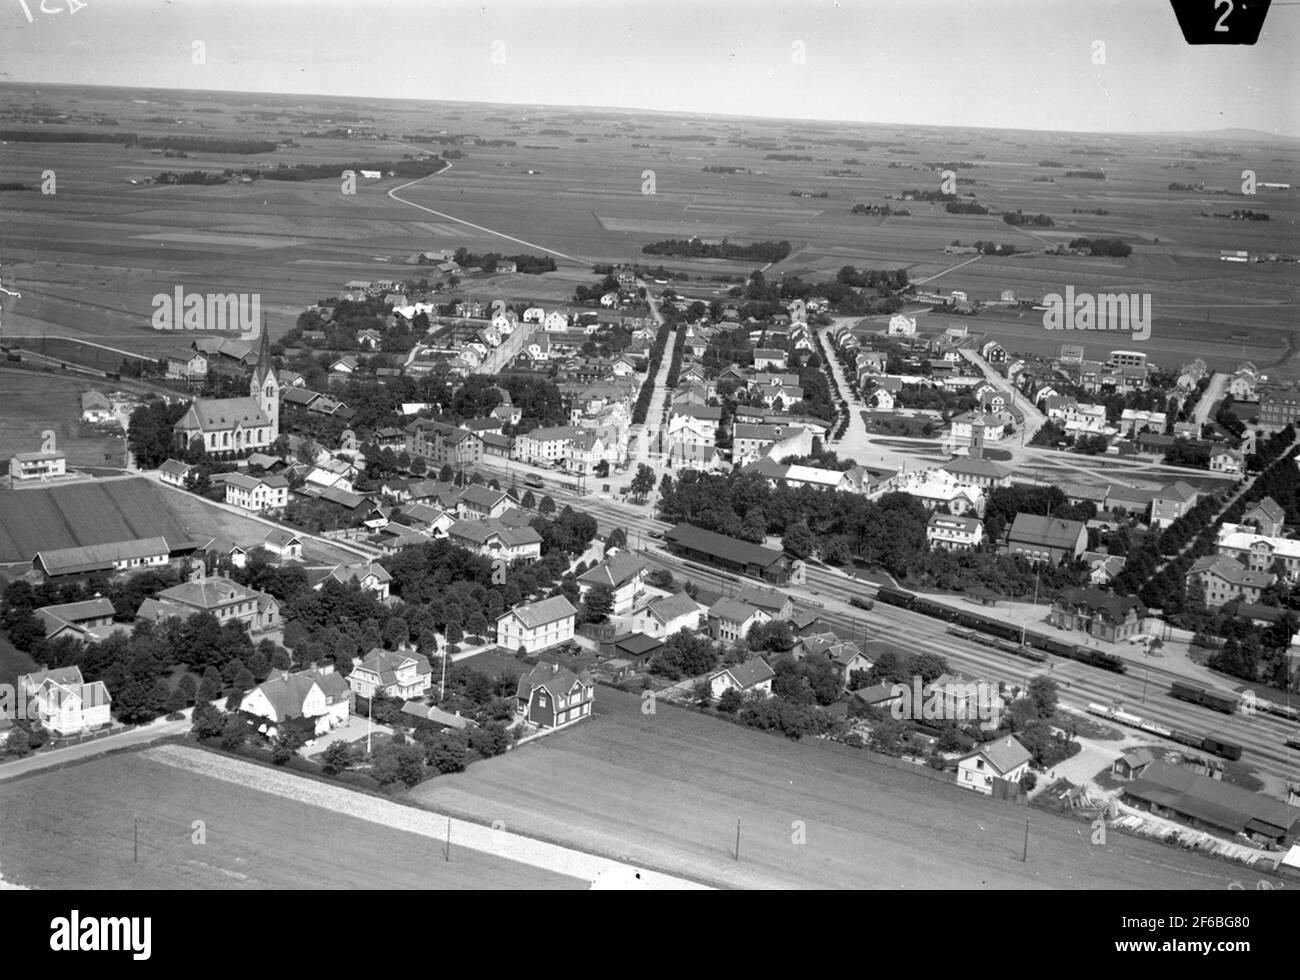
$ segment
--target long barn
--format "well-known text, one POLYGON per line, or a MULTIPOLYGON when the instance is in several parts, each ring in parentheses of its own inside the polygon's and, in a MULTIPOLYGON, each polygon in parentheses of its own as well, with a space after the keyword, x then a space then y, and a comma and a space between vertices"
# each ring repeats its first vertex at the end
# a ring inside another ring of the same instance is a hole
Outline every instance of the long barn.
POLYGON ((712 532, 684 522, 665 533, 664 539, 674 552, 685 558, 712 565, 781 585, 802 583, 805 573, 804 563, 788 556, 782 551, 712 532))

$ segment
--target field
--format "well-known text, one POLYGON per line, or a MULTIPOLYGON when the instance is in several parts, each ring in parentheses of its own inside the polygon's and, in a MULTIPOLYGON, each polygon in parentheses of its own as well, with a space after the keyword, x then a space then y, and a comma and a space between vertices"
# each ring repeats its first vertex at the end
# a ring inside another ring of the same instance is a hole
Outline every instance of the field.
POLYGON ((122 466, 124 447, 120 426, 115 437, 110 429, 100 429, 81 422, 80 395, 93 389, 107 395, 109 388, 88 378, 41 373, 18 369, 0 368, 0 404, 4 407, 0 420, 0 459, 7 459, 14 454, 41 450, 43 431, 51 430, 55 433, 57 449, 67 454, 69 469, 85 467, 122 466))
POLYGON ((724 885, 793 888, 1227 888, 1236 868, 1114 833, 1103 847, 1090 845, 1088 824, 992 800, 904 772, 866 764, 855 749, 818 743, 796 743, 663 705, 652 715, 641 714, 639 698, 600 688, 596 719, 460 773, 421 784, 408 795, 421 804, 483 821, 501 820, 512 830, 724 885), (1022 863, 1026 817, 1030 823, 1029 859, 1022 863), (741 825, 740 861, 734 859, 737 819, 741 825))
POLYGON ((453 849, 453 861, 446 861, 439 841, 189 772, 129 752, 19 779, 0 789, 0 872, 8 882, 39 888, 118 889, 192 888, 383 889, 550 888, 583 887, 574 879, 465 849, 453 849), (192 842, 196 820, 204 821, 206 843, 192 842), (139 861, 133 859, 135 821, 139 821, 139 861))
MULTIPOLYGON (((273 337, 286 331, 306 303, 337 294, 343 281, 419 275, 402 260, 415 251, 441 248, 559 253, 557 273, 467 278, 461 291, 478 298, 562 302, 578 283, 594 283, 590 263, 635 260, 699 276, 683 292, 711 297, 724 287, 718 276, 745 276, 759 264, 644 256, 640 246, 664 238, 787 239, 794 251, 765 274, 829 278, 842 266, 907 268, 912 278, 988 300, 1007 288, 1033 298, 1073 285, 1077 291, 1150 292, 1154 313, 1152 338, 1143 346, 1160 365, 1176 366, 1195 353, 1217 368, 1250 358, 1274 376, 1300 372, 1293 344, 1300 280, 1297 264, 1220 262, 1219 250, 1297 253, 1294 229, 1300 201, 1295 191, 1262 189, 1252 198, 1239 194, 1242 169, 1254 168, 1260 181, 1300 184, 1300 155, 1293 140, 1209 144, 1196 136, 1113 136, 858 125, 531 108, 526 116, 492 106, 345 99, 143 92, 69 87, 43 89, 41 99, 79 118, 96 109, 118 119, 121 130, 153 135, 205 134, 295 141, 267 155, 196 153, 177 161, 115 144, 9 142, 0 147, 0 180, 21 179, 57 162, 58 193, 6 192, 6 224, 0 232, 6 279, 24 294, 5 303, 3 334, 85 336, 155 356, 188 344, 188 338, 150 330, 151 297, 180 283, 195 291, 260 292, 273 337), (347 197, 336 180, 197 186, 136 186, 124 181, 164 171, 386 159, 440 148, 389 135, 365 141, 303 134, 327 115, 381 134, 472 133, 451 168, 389 197, 402 178, 363 182, 347 197), (1012 228, 995 215, 948 215, 939 204, 898 200, 905 189, 938 189, 940 162, 973 163, 957 171, 982 204, 1053 217, 1055 228, 1012 228), (1046 256, 1040 250, 1075 237, 1123 237, 1135 246, 1128 259, 1046 256), (967 260, 941 252, 951 241, 1008 243, 1037 253, 967 260), (1233 221, 1201 215, 1245 207, 1270 214, 1268 222, 1233 221), (911 216, 870 217, 850 213, 854 203, 887 203, 911 216), (1065 169, 1104 169, 1106 180, 1068 178, 1065 169), (1225 193, 1169 191, 1172 182, 1204 184, 1225 193), (457 222, 457 218, 522 240, 514 243, 457 222), (187 124, 157 122, 159 108, 187 124), (513 139, 515 146, 486 146, 483 139, 513 139), (716 166, 743 168, 745 173, 705 173, 716 166), (827 193, 827 198, 792 197, 791 191, 827 193), (774 152, 806 159, 769 159, 774 152)), ((924 316, 927 332, 960 322, 1027 353, 1049 353, 1082 335, 1045 331, 1037 314, 986 313, 974 319, 924 316)), ((1133 343, 1125 333, 1088 335, 1090 358, 1133 343)), ((30 88, 0 86, 0 115, 34 100, 30 88)))

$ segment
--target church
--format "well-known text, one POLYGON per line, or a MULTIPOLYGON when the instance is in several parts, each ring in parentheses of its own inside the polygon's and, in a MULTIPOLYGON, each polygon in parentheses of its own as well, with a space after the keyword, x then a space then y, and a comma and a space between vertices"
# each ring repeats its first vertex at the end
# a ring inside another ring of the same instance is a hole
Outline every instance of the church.
POLYGON ((210 454, 229 454, 242 457, 252 452, 267 449, 279 437, 279 412, 280 384, 271 360, 268 334, 264 326, 257 365, 250 380, 250 395, 245 397, 214 399, 196 397, 185 414, 174 426, 174 437, 179 448, 184 449, 196 438, 201 438, 205 449, 210 454))

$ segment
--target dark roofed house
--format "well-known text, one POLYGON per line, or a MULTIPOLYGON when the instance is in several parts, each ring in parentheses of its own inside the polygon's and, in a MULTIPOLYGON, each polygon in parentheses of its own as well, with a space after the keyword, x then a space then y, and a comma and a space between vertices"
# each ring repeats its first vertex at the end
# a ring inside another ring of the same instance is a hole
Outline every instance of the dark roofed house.
POLYGON ((92 600, 44 606, 35 610, 35 614, 44 627, 45 639, 50 640, 65 636, 91 640, 98 638, 93 631, 112 624, 115 611, 111 601, 106 598, 98 597, 92 600))
POLYGON ((1012 554, 1020 554, 1032 561, 1046 561, 1057 563, 1065 558, 1072 559, 1081 557, 1087 543, 1087 530, 1083 522, 1023 513, 1018 513, 1015 518, 1008 536, 1006 552, 1012 554))
POLYGON ((789 595, 773 589, 746 584, 739 589, 734 598, 739 601, 763 610, 774 620, 787 620, 793 615, 794 609, 793 601, 789 595))
POLYGON ((684 523, 677 526, 664 534, 664 541, 682 556, 736 571, 777 584, 800 584, 805 574, 803 563, 789 557, 781 551, 733 538, 684 523))
POLYGON ((517 691, 518 710, 531 723, 543 728, 557 728, 574 723, 590 715, 594 701, 594 684, 588 675, 576 673, 558 664, 541 661, 530 672, 519 679, 517 691))
POLYGON ((1069 630, 1081 630, 1092 636, 1107 642, 1115 642, 1139 634, 1148 611, 1139 599, 1131 596, 1117 596, 1098 588, 1073 588, 1064 590, 1053 602, 1048 622, 1059 628, 1069 630))
POLYGON ((1124 780, 1130 780, 1138 778, 1155 759, 1154 753, 1149 748, 1136 748, 1126 752, 1112 763, 1111 773, 1118 778, 1124 780))
POLYGON ((1229 834, 1245 833, 1260 841, 1284 845, 1296 842, 1300 826, 1300 809, 1232 784, 1212 779, 1186 768, 1169 765, 1161 761, 1153 761, 1142 771, 1141 776, 1124 787, 1123 796, 1125 802, 1146 808, 1156 815, 1175 818, 1212 833, 1229 834))
POLYGON ((1156 493, 1152 501, 1151 522, 1154 527, 1164 529, 1193 508, 1200 496, 1196 489, 1183 481, 1177 481, 1156 493))

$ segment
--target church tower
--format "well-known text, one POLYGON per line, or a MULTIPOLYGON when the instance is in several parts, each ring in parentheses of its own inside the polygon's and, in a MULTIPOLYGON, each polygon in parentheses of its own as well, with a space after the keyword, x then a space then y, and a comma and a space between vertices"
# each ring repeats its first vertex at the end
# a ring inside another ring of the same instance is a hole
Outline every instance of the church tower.
POLYGON ((270 422, 270 438, 273 442, 280 435, 279 424, 280 392, 281 388, 271 360, 269 338, 264 316, 258 362, 250 383, 250 395, 255 399, 270 422))

